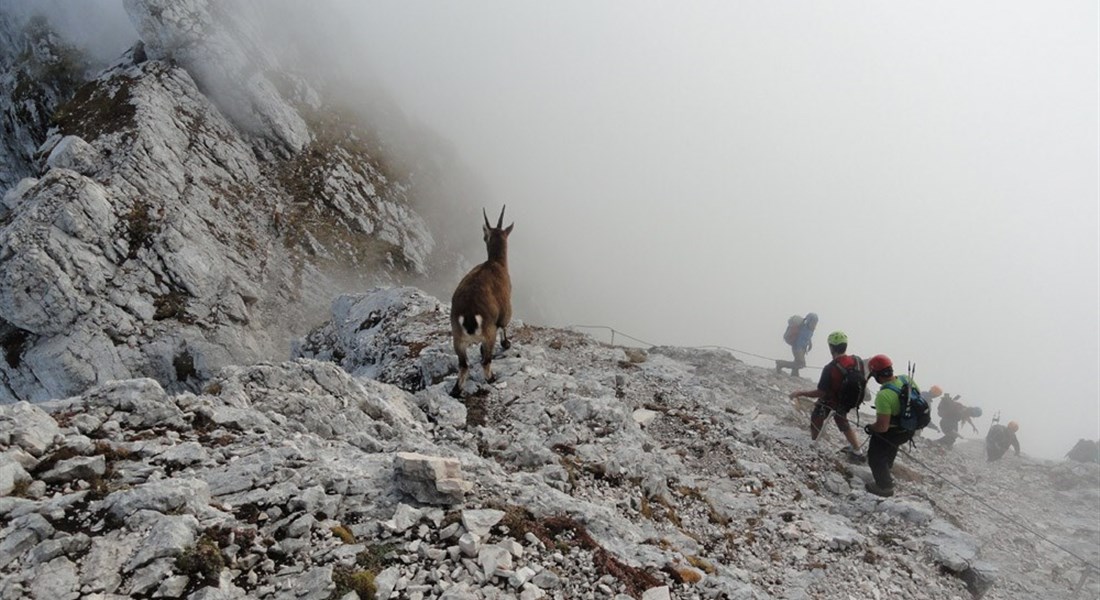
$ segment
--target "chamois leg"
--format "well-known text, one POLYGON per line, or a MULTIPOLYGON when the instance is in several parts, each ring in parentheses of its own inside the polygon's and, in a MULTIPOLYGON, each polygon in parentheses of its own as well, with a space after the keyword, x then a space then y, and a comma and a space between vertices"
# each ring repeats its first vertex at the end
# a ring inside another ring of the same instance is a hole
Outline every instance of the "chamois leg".
POLYGON ((491 367, 492 356, 496 340, 496 329, 491 327, 486 327, 483 340, 481 346, 481 362, 486 383, 494 383, 496 379, 492 372, 491 367))
POLYGON ((506 327, 500 327, 501 336, 501 340, 500 345, 503 350, 507 350, 511 347, 511 343, 508 337, 506 327))
POLYGON ((454 345, 454 349, 458 357, 459 365, 459 374, 455 385, 451 390, 450 395, 455 398, 461 398, 463 389, 468 375, 469 366, 468 365, 467 348, 463 345, 456 342, 454 345))

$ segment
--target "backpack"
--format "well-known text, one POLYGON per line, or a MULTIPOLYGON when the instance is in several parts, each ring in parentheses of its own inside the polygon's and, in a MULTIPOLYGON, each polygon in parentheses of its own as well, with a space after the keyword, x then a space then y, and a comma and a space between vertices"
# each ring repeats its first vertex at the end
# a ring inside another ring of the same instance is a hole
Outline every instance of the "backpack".
POLYGON ((943 398, 939 403, 937 407, 937 415, 942 418, 954 419, 958 419, 962 417, 962 412, 960 403, 949 395, 944 394, 943 398))
POLYGON ((786 343, 793 346, 797 340, 803 319, 803 317, 799 315, 793 315, 788 319, 788 323, 785 331, 783 335, 783 338, 786 343))
POLYGON ((893 382, 882 386, 898 394, 901 410, 897 418, 897 425, 907 431, 917 431, 927 426, 931 421, 931 409, 929 403, 921 396, 918 388, 912 384, 908 377, 899 375, 898 379, 902 384, 900 388, 893 382))
POLYGON ((1079 462, 1090 463, 1100 463, 1100 442, 1084 439, 1080 439, 1077 443, 1066 456, 1071 459, 1079 462))
POLYGON ((852 363, 847 366, 841 365, 839 361, 835 363, 836 368, 841 372, 840 383, 836 391, 837 403, 841 411, 847 411, 858 408, 866 398, 866 384, 867 380, 864 360, 858 356, 851 355, 852 363))

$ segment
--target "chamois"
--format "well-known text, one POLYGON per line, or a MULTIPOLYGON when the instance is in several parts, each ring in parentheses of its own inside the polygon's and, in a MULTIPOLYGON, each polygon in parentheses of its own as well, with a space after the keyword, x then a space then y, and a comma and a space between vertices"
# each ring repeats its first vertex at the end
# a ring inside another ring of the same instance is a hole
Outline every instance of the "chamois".
POLYGON ((491 226, 483 208, 484 221, 483 233, 489 259, 475 267, 463 277, 452 296, 450 317, 454 348, 459 360, 459 375, 450 395, 460 399, 468 374, 467 348, 472 344, 481 342, 481 362, 486 383, 491 383, 495 380, 490 367, 498 329, 502 333, 501 347, 506 350, 511 346, 506 329, 511 317, 511 286, 507 262, 507 240, 515 224, 502 228, 504 212, 503 206, 496 228, 491 226))

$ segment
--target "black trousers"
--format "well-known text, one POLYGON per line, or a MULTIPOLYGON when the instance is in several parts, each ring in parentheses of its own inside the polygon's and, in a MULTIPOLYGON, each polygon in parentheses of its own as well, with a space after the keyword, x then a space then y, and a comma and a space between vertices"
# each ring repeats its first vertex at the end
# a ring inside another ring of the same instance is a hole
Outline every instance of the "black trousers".
POLYGON ((870 439, 867 455, 867 459, 876 483, 880 488, 893 488, 893 480, 891 470, 900 447, 912 439, 914 432, 892 428, 886 432, 873 434, 870 439))

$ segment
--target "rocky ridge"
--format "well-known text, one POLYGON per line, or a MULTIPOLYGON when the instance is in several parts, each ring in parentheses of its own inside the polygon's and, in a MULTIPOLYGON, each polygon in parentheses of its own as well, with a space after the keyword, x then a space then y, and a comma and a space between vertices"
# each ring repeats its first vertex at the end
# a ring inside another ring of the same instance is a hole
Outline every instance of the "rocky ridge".
MULTIPOLYGON (((811 444, 805 431, 805 415, 785 394, 805 382, 746 365, 724 352, 662 347, 643 349, 606 346, 576 332, 514 324, 511 349, 493 361, 500 381, 490 387, 473 380, 462 403, 450 397, 446 306, 412 288, 387 288, 335 300, 332 320, 298 343, 295 361, 225 368, 198 393, 167 394, 153 379, 116 381, 63 401, 0 406, 0 597, 374 598, 969 598, 1071 597, 1082 568, 1075 560, 995 516, 969 496, 931 475, 932 470, 996 503, 1011 516, 1094 562, 1100 550, 1095 513, 1100 497, 1100 467, 1012 458, 986 465, 974 443, 943 454, 919 438, 912 456, 898 458, 899 495, 883 500, 861 490, 868 469, 841 461, 836 436, 811 444)), ((1093 579, 1084 594, 1100 591, 1093 579)))
POLYGON ((407 184, 392 177, 369 149, 369 132, 361 121, 327 102, 306 79, 289 74, 258 42, 244 17, 221 10, 218 3, 150 0, 125 2, 141 40, 113 64, 92 72, 81 54, 50 32, 48 20, 0 13, 0 45, 0 81, 10 93, 0 96, 4 136, 0 154, 0 329, 0 403, 65 397, 117 378, 152 377, 168 390, 196 389, 222 366, 285 356, 286 340, 341 286, 386 282, 426 273, 434 239, 409 200, 407 184))

